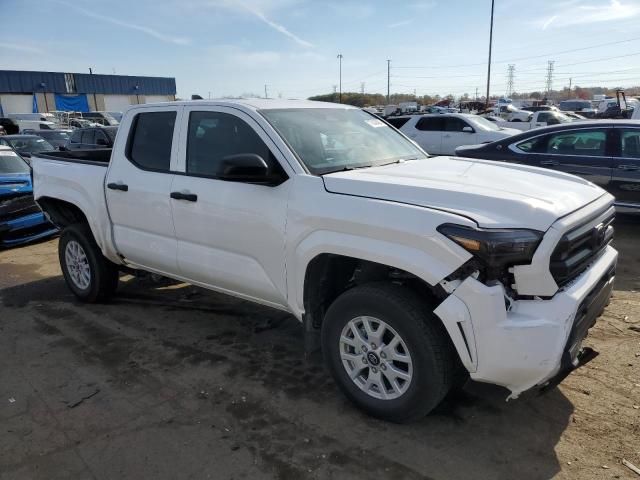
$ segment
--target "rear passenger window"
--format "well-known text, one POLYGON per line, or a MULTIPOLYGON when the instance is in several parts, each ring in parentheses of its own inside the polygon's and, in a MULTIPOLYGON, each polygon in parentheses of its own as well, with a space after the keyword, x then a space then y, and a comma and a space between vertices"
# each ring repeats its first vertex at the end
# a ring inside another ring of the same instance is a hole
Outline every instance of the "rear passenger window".
POLYGON ((78 144, 81 143, 81 139, 82 131, 76 130, 72 135, 70 138, 69 142, 72 143, 78 144))
POLYGON ((441 117, 422 117, 417 123, 415 128, 422 131, 444 131, 444 119, 441 117))
POLYGON ((159 171, 169 171, 173 136, 176 112, 148 112, 136 114, 129 140, 128 151, 128 158, 135 164, 143 169, 159 171))
POLYGON ((263 158, 268 165, 273 168, 281 168, 267 146, 253 129, 246 122, 231 114, 215 112, 191 112, 189 119, 189 125, 187 149, 187 173, 197 175, 216 177, 223 173, 225 158, 233 155, 244 154, 256 154, 263 158))

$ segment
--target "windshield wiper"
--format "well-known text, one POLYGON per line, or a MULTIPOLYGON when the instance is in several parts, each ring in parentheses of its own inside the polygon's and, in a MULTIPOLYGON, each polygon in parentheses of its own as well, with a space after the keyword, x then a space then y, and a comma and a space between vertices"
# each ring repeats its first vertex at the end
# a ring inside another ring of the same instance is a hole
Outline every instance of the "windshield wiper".
POLYGON ((358 169, 368 168, 373 166, 373 164, 364 164, 366 165, 350 166, 344 166, 341 168, 324 172, 320 175, 330 174, 334 173, 350 171, 358 169))

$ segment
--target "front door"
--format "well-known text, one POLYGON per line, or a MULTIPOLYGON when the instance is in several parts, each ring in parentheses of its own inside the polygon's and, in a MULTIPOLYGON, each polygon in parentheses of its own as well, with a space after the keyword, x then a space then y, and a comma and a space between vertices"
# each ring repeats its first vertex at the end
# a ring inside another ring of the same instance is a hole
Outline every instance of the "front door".
POLYGON ((291 182, 284 173, 279 185, 262 185, 220 179, 223 166, 222 158, 242 154, 257 154, 265 160, 273 171, 283 172, 284 159, 271 140, 251 117, 234 108, 194 106, 186 108, 182 122, 186 138, 181 140, 180 167, 184 174, 176 175, 172 188, 174 198, 171 202, 178 245, 178 260, 180 272, 186 279, 224 291, 276 306, 286 306, 285 259, 285 232, 287 205, 291 182))
POLYGON ((445 155, 455 155, 455 149, 460 146, 465 145, 473 145, 477 143, 477 138, 478 136, 474 128, 460 118, 456 117, 444 117, 444 131, 442 135, 442 142, 441 153, 445 155), (464 130, 466 126, 467 131, 464 130))
POLYGON ((177 271, 177 245, 171 209, 170 194, 174 175, 171 171, 176 156, 178 137, 177 126, 182 107, 166 108, 151 107, 140 110, 133 118, 127 117, 120 128, 123 132, 130 131, 129 138, 118 136, 113 150, 116 157, 112 158, 105 182, 107 206, 113 227, 114 242, 119 253, 129 262, 148 269, 175 275, 177 271))
POLYGON ((616 204, 636 208, 640 208, 640 128, 623 127, 614 129, 616 134, 615 137, 617 145, 616 154, 613 163, 611 186, 610 192, 616 197, 616 204))

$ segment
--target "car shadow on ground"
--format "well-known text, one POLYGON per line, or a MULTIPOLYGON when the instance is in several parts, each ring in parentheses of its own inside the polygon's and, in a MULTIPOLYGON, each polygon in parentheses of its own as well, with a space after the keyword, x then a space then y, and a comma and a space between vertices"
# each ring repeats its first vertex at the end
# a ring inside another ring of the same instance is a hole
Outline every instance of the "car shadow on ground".
MULTIPOLYGON (((397 425, 367 417, 348 403, 325 372, 319 354, 305 355, 300 324, 288 314, 173 281, 124 277, 117 296, 107 305, 87 305, 76 302, 59 276, 0 290, 5 335, 12 335, 13 319, 20 319, 21 335, 33 334, 42 342, 32 348, 47 351, 48 362, 76 365, 100 385, 101 397, 125 398, 133 387, 138 396, 167 400, 161 417, 192 428, 189 438, 210 435, 211 425, 230 425, 234 433, 229 440, 223 430, 214 442, 216 449, 245 450, 254 456, 245 462, 238 460, 236 474, 249 473, 257 464, 263 473, 280 478, 300 478, 312 471, 320 478, 367 478, 374 474, 399 478, 540 479, 553 477, 560 469, 554 448, 572 418, 573 404, 556 388, 543 395, 532 395, 505 403, 506 391, 481 384, 469 384, 465 389, 449 396, 431 415, 413 423, 397 425)), ((88 421, 77 412, 78 418, 66 417, 64 424, 70 438, 79 438, 80 449, 87 438, 124 435, 106 422, 88 421)), ((119 403, 112 401, 102 405, 105 410, 95 418, 132 415, 130 411, 112 411, 119 403)), ((175 470, 191 468, 177 451, 143 452, 148 455, 175 455, 175 470)), ((46 364, 38 374, 45 385, 48 374, 46 364)), ((111 456, 113 465, 100 467, 127 469, 111 456)), ((178 432, 167 429, 160 434, 170 436, 178 432)), ((106 439, 102 449, 110 450, 111 444, 106 439)), ((12 458, 13 464, 20 465, 20 458, 12 458)), ((126 448, 143 448, 132 444, 126 448)), ((55 397, 53 386, 49 394, 55 397)))

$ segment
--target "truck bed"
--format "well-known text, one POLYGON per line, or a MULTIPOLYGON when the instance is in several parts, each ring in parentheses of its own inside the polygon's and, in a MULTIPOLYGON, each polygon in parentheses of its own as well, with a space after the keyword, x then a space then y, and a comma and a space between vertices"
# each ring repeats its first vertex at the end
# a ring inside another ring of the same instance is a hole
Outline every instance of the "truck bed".
POLYGON ((37 153, 38 158, 69 162, 91 164, 105 167, 109 165, 112 148, 106 148, 104 149, 72 150, 56 151, 37 153))

